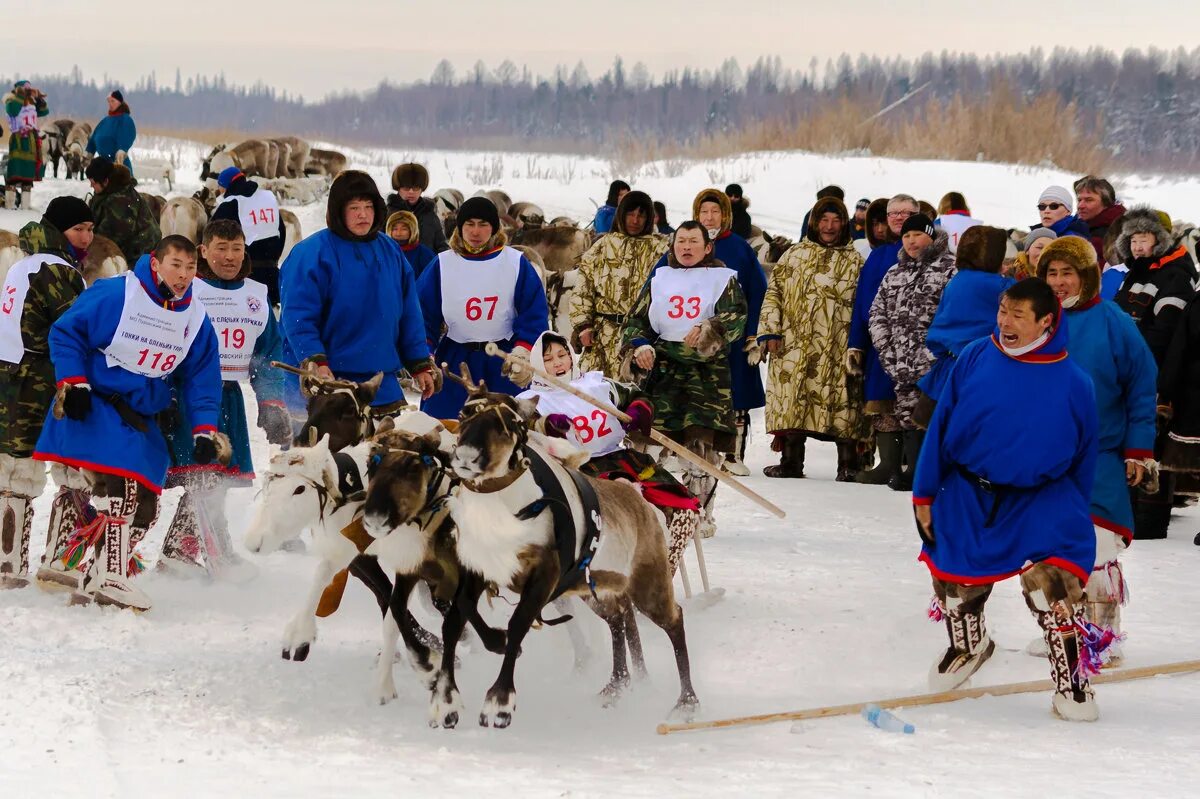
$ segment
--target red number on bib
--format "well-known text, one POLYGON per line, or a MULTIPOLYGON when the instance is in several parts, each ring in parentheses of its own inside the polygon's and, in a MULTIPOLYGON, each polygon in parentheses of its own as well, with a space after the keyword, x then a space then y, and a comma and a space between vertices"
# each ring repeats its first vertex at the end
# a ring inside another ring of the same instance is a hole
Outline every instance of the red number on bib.
POLYGON ((609 434, 613 431, 607 425, 607 421, 608 417, 606 412, 597 409, 592 411, 591 417, 594 422, 598 419, 599 423, 597 431, 599 435, 604 436, 609 434))
POLYGON ((701 306, 701 297, 684 297, 680 295, 673 295, 668 300, 670 307, 667 314, 669 318, 676 319, 685 317, 691 319, 697 318, 700 314, 701 306))
POLYGON ((612 430, 607 424, 607 413, 597 409, 591 412, 590 419, 586 416, 573 417, 572 422, 580 442, 586 444, 598 435, 603 436, 610 434, 612 430))
POLYGON ((175 354, 166 355, 163 351, 152 351, 149 349, 144 349, 139 352, 138 366, 145 366, 148 359, 150 370, 157 369, 164 372, 170 371, 173 367, 177 359, 175 354))
POLYGON ((226 349, 242 349, 245 345, 245 331, 241 329, 232 329, 226 328, 221 330, 222 342, 226 349))
POLYGON ((17 289, 14 287, 9 287, 6 291, 6 297, 4 302, 2 308, 4 314, 10 314, 15 306, 15 296, 17 289))
POLYGON ((493 319, 498 300, 498 296, 491 296, 482 298, 476 297, 468 298, 465 305, 465 312, 466 318, 470 321, 477 321, 484 318, 483 302, 488 304, 486 315, 486 320, 489 321, 493 319))
POLYGON ((252 210, 249 213, 252 224, 266 224, 274 222, 274 210, 269 208, 252 210))

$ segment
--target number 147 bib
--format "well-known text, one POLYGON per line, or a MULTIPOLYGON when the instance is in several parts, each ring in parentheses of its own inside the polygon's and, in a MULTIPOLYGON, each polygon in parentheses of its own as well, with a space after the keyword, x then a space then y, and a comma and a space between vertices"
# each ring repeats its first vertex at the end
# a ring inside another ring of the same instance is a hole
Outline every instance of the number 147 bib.
POLYGON ((182 311, 173 311, 162 307, 151 300, 134 272, 127 272, 126 277, 125 296, 120 321, 110 344, 103 349, 108 367, 119 367, 147 377, 164 377, 174 371, 186 356, 205 318, 203 306, 195 301, 182 311))

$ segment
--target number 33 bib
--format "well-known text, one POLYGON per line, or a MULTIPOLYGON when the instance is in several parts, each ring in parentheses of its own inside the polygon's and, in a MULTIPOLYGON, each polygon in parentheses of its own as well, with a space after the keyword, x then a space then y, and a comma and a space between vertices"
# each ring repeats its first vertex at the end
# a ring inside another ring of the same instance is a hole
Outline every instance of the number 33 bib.
POLYGON ((651 300, 649 310, 649 323, 664 341, 682 342, 693 327, 712 317, 715 312, 715 306, 731 280, 736 278, 736 272, 725 267, 686 268, 662 267, 655 271, 651 279, 651 300))
POLYGON ((175 370, 186 356, 205 318, 204 306, 195 299, 184 311, 173 311, 162 307, 150 298, 134 272, 127 272, 125 294, 120 321, 110 344, 101 350, 106 356, 106 362, 109 367, 119 367, 147 377, 165 377, 175 370))

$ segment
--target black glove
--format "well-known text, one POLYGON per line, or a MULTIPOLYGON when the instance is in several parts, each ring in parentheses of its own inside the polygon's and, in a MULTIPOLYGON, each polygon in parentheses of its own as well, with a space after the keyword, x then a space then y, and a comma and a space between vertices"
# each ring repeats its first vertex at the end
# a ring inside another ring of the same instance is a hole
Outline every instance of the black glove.
POLYGON ((217 457, 217 451, 216 444, 212 436, 208 434, 202 434, 194 436, 194 447, 193 458, 195 463, 199 465, 206 465, 212 463, 217 457))
POLYGON ((928 531, 921 523, 919 519, 916 515, 916 509, 914 505, 914 517, 920 538, 930 549, 935 548, 935 538, 933 528, 932 516, 931 518, 928 531))
POLYGON ((79 385, 69 385, 65 392, 63 402, 63 411, 68 418, 75 421, 83 421, 92 410, 92 392, 90 388, 79 385))
POLYGON ((289 444, 293 440, 291 418, 286 409, 276 405, 260 405, 258 416, 258 425, 265 433, 269 443, 281 446, 289 444))

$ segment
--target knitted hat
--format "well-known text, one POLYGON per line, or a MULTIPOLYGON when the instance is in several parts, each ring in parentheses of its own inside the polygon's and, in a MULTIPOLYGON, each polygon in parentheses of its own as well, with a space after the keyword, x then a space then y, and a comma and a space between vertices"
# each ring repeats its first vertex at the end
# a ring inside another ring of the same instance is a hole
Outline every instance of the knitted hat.
POLYGON ((392 189, 398 191, 402 188, 417 188, 423 192, 428 188, 430 180, 429 173, 423 165, 415 163, 404 163, 394 168, 391 178, 392 189))
POLYGON ((119 90, 113 90, 110 95, 113 99, 117 100, 120 103, 124 103, 124 98, 122 92, 119 90))
POLYGON ((1043 190, 1038 200, 1039 204, 1046 202, 1057 202, 1065 206, 1069 211, 1073 211, 1074 197, 1070 190, 1060 185, 1052 185, 1043 190))
POLYGON ((928 217, 922 214, 915 214, 907 218, 901 230, 901 236, 914 231, 924 233, 934 239, 936 232, 933 223, 928 217))
POLYGON ((469 198, 460 206, 456 218, 456 228, 460 236, 465 222, 472 219, 484 221, 491 225, 493 234, 501 231, 498 210, 492 201, 486 197, 479 196, 469 198))
POLYGON ((94 222, 92 211, 86 202, 79 198, 71 196, 60 196, 51 200, 45 209, 42 221, 49 224, 61 233, 81 223, 94 222))
POLYGON ((1040 238, 1046 238, 1052 240, 1059 238, 1053 229, 1045 227, 1040 227, 1032 230, 1026 235, 1022 241, 1022 247, 1024 251, 1028 251, 1032 245, 1034 241, 1040 238))
POLYGON ((725 189, 725 194, 731 197, 743 197, 743 189, 738 183, 730 183, 725 189))
POLYGON ((872 201, 868 198, 862 198, 856 202, 855 209, 864 211, 868 209, 872 201))
POLYGON ((245 177, 244 173, 236 166, 231 166, 226 168, 219 173, 217 181, 219 186, 224 189, 228 189, 237 179, 245 177))
POLYGON ((89 179, 102 184, 109 180, 114 169, 114 163, 110 160, 106 158, 97 156, 90 162, 85 171, 85 176, 89 179))

